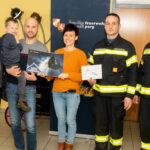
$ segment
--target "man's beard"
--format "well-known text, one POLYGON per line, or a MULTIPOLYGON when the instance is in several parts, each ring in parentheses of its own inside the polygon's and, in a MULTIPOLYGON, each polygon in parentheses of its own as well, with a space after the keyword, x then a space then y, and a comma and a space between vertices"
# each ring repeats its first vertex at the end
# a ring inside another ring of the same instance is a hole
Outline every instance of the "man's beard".
POLYGON ((118 32, 110 34, 106 34, 109 36, 113 36, 118 35, 118 32))
POLYGON ((28 39, 32 39, 36 37, 37 35, 37 33, 30 36, 29 35, 25 33, 25 37, 30 38, 28 39))

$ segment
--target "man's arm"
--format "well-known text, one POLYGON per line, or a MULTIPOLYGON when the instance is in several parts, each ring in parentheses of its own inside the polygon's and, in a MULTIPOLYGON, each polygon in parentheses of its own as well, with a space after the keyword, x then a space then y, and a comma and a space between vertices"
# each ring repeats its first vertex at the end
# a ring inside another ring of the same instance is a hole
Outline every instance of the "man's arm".
POLYGON ((136 53, 133 45, 131 43, 128 48, 129 52, 128 50, 128 55, 126 60, 127 76, 128 80, 127 78, 127 86, 128 84, 127 91, 125 97, 127 97, 133 99, 134 95, 135 95, 137 80, 137 79, 138 63, 136 53))
POLYGON ((124 107, 127 111, 128 110, 131 108, 132 104, 132 100, 134 96, 136 89, 137 79, 137 75, 138 65, 137 58, 134 46, 130 43, 129 46, 128 56, 126 60, 126 64, 128 75, 128 86, 126 95, 124 99, 124 107))
MULTIPOLYGON (((137 75, 138 79, 136 87, 136 91, 135 94, 133 98, 133 103, 135 104, 139 104, 140 102, 140 96, 141 94, 140 93, 142 85, 142 79, 143 71, 144 59, 142 54, 142 57, 139 68, 138 69, 138 77, 137 75)), ((145 50, 146 48, 146 46, 143 51, 143 55, 145 50)))

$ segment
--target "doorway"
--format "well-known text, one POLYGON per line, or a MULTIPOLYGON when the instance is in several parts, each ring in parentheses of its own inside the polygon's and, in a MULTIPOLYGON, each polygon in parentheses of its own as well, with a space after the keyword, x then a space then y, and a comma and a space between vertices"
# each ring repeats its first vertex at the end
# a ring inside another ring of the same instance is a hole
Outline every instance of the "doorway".
MULTIPOLYGON (((140 63, 144 47, 149 41, 150 43, 150 29, 149 25, 150 23, 150 19, 149 15, 150 13, 150 9, 146 8, 116 8, 115 11, 120 17, 121 21, 121 26, 120 35, 124 38, 132 42, 132 43, 135 47, 138 59, 138 63, 140 63)), ((129 111, 128 110, 125 119, 126 120, 132 120, 137 121, 138 119, 138 117, 139 105, 136 105, 134 103, 129 111)))

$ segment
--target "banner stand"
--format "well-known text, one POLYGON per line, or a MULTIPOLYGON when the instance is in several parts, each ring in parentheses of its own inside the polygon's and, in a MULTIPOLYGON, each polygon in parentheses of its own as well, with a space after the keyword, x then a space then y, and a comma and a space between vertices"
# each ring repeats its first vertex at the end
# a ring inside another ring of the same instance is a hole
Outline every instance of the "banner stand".
MULTIPOLYGON (((75 137, 78 138, 91 139, 95 139, 95 136, 93 135, 83 134, 79 134, 77 133, 75 137)), ((58 132, 56 131, 49 131, 49 134, 52 135, 57 136, 58 134, 58 132)), ((66 133, 66 135, 67 135, 67 134, 66 133)))
MULTIPOLYGON (((90 51, 94 48, 95 43, 96 43, 101 40, 104 39, 105 35, 104 26, 105 17, 110 11, 110 2, 113 0, 84 0, 80 1, 70 0, 66 2, 66 0, 55 0, 51 1, 51 50, 52 52, 56 50, 57 49, 64 47, 63 38, 62 32, 66 24, 71 23, 75 25, 79 28, 79 36, 78 41, 77 41, 75 46, 85 52, 88 59, 90 51)), ((95 130, 95 123, 94 118, 92 112, 92 106, 93 102, 92 98, 85 97, 81 96, 81 99, 77 115, 77 137, 89 138, 93 139, 94 138, 95 130)), ((57 119, 54 108, 52 99, 51 97, 50 104, 50 134, 56 134, 57 136, 57 119)))

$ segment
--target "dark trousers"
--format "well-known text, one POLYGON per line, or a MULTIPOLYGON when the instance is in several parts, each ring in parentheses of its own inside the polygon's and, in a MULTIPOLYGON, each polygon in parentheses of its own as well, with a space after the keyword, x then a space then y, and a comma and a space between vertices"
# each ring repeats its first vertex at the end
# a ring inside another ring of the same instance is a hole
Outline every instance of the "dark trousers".
POLYGON ((121 147, 122 143, 118 143, 119 140, 123 138, 123 119, 125 115, 124 104, 123 99, 125 98, 120 98, 106 97, 98 95, 96 95, 95 94, 94 99, 93 109, 96 122, 96 126, 95 131, 96 136, 100 137, 100 139, 99 141, 96 137, 95 139, 96 143, 95 150, 108 150, 108 142, 110 139, 110 144, 109 149, 112 150, 119 150, 121 147), (107 141, 105 138, 107 136, 109 136, 107 141), (103 136, 105 140, 103 142, 103 136), (101 139, 102 136, 102 141, 101 139), (111 142, 112 141, 114 142, 111 142))
MULTIPOLYGON (((18 82, 18 95, 19 99, 25 99, 25 95, 24 97, 25 92, 26 80, 25 76, 23 71, 21 70, 20 76, 17 78, 18 82)), ((6 67, 9 68, 13 66, 18 66, 19 68, 19 63, 15 63, 17 64, 12 64, 6 67)))
POLYGON ((150 98, 145 98, 141 97, 139 112, 139 116, 140 128, 141 142, 142 142, 141 147, 142 150, 144 150, 148 149, 147 147, 148 145, 150 150, 150 98))

